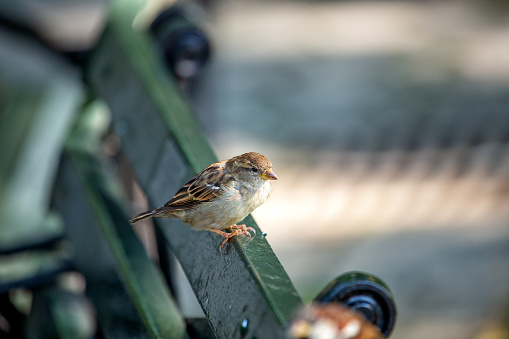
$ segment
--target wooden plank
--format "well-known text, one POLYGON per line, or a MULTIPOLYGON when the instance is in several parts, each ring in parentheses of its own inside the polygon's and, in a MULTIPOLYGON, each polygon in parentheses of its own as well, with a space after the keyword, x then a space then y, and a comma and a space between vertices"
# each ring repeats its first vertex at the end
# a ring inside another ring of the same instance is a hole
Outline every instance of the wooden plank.
POLYGON ((97 157, 96 152, 90 152, 89 145, 99 145, 101 127, 94 124, 97 120, 90 111, 80 120, 69 141, 66 156, 63 162, 54 199, 55 205, 62 214, 68 228, 68 236, 75 248, 77 266, 87 279, 87 290, 98 311, 101 324, 105 326, 107 337, 115 338, 120 337, 185 338, 185 323, 176 306, 160 273, 148 257, 142 245, 128 222, 128 218, 123 209, 125 203, 122 199, 120 186, 112 175, 110 169, 97 157))
MULTIPOLYGON (((89 81, 94 90, 109 104, 115 122, 122 116, 131 123, 126 128, 116 129, 122 141, 123 149, 148 197, 152 207, 160 206, 167 201, 180 186, 184 182, 207 165, 217 160, 205 136, 168 72, 160 62, 146 34, 133 28, 133 20, 139 9, 140 2, 130 1, 113 1, 110 16, 103 36, 89 65, 89 81), (131 141, 139 134, 151 135, 146 141, 138 144, 131 141), (158 120, 149 124, 159 126, 151 131, 143 121, 158 120), (137 107, 145 107, 146 111, 141 112, 137 107), (161 124, 165 129, 162 135, 160 130, 161 124)), ((248 217, 246 222, 257 230, 257 235, 251 242, 234 241, 235 248, 225 256, 218 253, 219 237, 211 232, 196 232, 177 220, 157 220, 168 244, 180 262, 217 337, 226 338, 244 336, 248 337, 277 338, 284 337, 284 328, 295 310, 302 302, 282 266, 252 218, 248 217)))
POLYGON ((61 211, 66 224, 66 236, 69 240, 74 250, 74 260, 77 270, 82 273, 86 280, 86 292, 96 311, 98 324, 102 335, 106 338, 137 338, 144 339, 150 337, 123 281, 114 257, 93 213, 74 168, 69 158, 64 157, 54 195, 54 207, 61 211))

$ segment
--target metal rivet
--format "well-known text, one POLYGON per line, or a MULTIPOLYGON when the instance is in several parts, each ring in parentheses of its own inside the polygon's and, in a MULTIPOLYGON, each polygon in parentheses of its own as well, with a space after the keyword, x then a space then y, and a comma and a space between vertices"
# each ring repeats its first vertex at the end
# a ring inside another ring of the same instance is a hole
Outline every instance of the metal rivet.
POLYGON ((240 328, 240 333, 243 338, 247 333, 248 332, 249 322, 247 318, 244 318, 241 323, 240 328))

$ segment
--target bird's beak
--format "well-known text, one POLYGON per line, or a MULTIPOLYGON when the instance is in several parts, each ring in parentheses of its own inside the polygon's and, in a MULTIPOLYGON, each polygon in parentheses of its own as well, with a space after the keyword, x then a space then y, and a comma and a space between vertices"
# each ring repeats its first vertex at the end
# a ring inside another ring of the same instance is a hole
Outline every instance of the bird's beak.
POLYGON ((262 179, 269 180, 278 180, 278 178, 275 173, 271 170, 268 170, 261 174, 262 179))

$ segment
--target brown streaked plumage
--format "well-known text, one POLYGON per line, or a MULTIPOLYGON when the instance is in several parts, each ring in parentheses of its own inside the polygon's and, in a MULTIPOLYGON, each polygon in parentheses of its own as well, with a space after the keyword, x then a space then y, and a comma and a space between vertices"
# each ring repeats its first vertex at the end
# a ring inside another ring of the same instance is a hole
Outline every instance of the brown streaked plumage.
POLYGON ((244 225, 236 225, 255 209, 266 201, 272 190, 269 180, 277 180, 277 177, 273 171, 271 162, 264 156, 258 153, 250 152, 212 164, 207 167, 188 182, 164 205, 156 209, 144 212, 129 221, 133 223, 151 217, 159 217, 180 218, 184 222, 199 230, 209 230, 218 234, 225 238, 220 247, 220 251, 228 240, 235 236, 245 234, 251 236, 249 232, 255 230, 244 225), (227 229, 232 229, 231 234, 223 231, 227 229))

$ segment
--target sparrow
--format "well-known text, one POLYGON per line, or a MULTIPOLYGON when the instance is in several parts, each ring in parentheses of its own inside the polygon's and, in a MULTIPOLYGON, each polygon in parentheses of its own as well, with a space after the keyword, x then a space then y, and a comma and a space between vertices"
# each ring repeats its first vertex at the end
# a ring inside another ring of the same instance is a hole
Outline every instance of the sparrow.
POLYGON ((287 338, 292 339, 385 339, 377 326, 371 323, 360 313, 340 303, 328 303, 326 304, 314 303, 307 307, 301 308, 290 324, 287 333, 287 338))
POLYGON ((150 217, 180 218, 184 222, 199 230, 209 230, 225 238, 219 248, 220 253, 226 243, 235 236, 244 235, 252 236, 248 231, 256 232, 253 228, 237 224, 268 199, 272 191, 270 181, 278 179, 272 168, 271 162, 260 153, 250 152, 232 158, 214 163, 205 168, 188 182, 164 205, 156 209, 143 212, 130 220, 131 224, 150 217), (224 232, 228 229, 232 232, 224 232))

